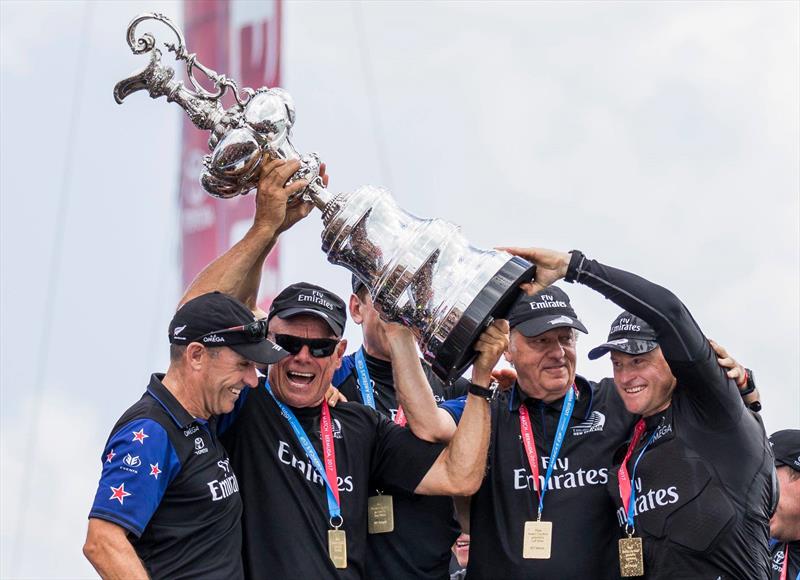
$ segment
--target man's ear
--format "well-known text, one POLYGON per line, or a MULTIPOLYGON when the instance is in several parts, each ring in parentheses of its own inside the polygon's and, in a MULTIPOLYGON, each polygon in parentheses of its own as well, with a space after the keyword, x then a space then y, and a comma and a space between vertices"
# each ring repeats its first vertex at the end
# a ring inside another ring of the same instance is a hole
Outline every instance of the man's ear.
POLYGON ((208 353, 206 347, 201 344, 196 342, 191 342, 187 347, 184 355, 186 358, 187 362, 192 369, 196 371, 200 370, 204 367, 208 353))
POLYGON ((337 365, 336 367, 337 369, 341 367, 342 359, 345 354, 347 346, 347 339, 342 339, 336 347, 337 365))
POLYGON ((363 320, 363 316, 361 312, 362 304, 359 298, 356 294, 351 294, 349 302, 349 309, 352 320, 357 324, 361 324, 363 320))

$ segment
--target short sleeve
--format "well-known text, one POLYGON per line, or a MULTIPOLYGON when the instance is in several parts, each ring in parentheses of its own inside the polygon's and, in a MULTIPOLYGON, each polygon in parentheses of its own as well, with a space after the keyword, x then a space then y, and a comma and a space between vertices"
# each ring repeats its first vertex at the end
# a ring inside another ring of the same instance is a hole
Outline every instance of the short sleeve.
POLYGON ((457 398, 445 401, 439 405, 439 407, 449 413, 453 418, 453 419, 457 426, 465 409, 466 400, 466 396, 462 396, 457 398))
POLYGON ((378 439, 375 447, 372 474, 373 479, 387 488, 395 488, 412 494, 446 446, 440 444, 426 442, 414 436, 411 430, 399 426, 391 422, 387 418, 376 413, 378 417, 377 430, 378 439))
POLYGON ((164 428, 153 419, 137 419, 124 425, 110 437, 102 456, 102 472, 89 517, 107 520, 117 524, 139 537, 158 507, 167 487, 180 471, 180 461, 164 428))

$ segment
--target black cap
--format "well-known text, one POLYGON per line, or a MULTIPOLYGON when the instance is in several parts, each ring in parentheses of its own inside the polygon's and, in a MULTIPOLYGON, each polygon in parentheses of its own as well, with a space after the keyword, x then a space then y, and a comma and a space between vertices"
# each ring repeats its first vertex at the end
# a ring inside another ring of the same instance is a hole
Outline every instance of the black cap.
POLYGON ((599 358, 612 350, 634 355, 650 352, 658 346, 657 339, 655 332, 647 322, 625 311, 620 314, 612 323, 607 342, 592 349, 588 354, 588 358, 592 360, 599 358))
POLYGON ((525 336, 530 337, 536 336, 554 328, 565 327, 574 328, 584 333, 588 332, 584 325, 579 321, 566 293, 557 286, 549 286, 549 287, 531 296, 522 292, 512 306, 508 316, 508 321, 511 329, 515 329, 525 336))
POLYGON ((216 347, 227 346, 247 359, 260 364, 273 364, 288 355, 286 351, 266 338, 266 325, 262 322, 263 328, 260 328, 251 310, 236 298, 220 292, 213 292, 198 296, 182 305, 174 316, 169 326, 169 342, 178 345, 186 345, 192 342, 199 342, 208 347, 216 347), (253 325, 247 330, 243 328, 240 332, 221 332, 236 327, 253 325))
POLYGON ((361 288, 365 287, 364 283, 356 274, 352 274, 351 279, 352 293, 356 294, 361 288))
POLYGON ((321 287, 312 284, 301 282, 289 286, 279 293, 273 301, 269 311, 268 320, 270 320, 275 316, 284 319, 301 314, 306 314, 318 317, 324 320, 334 332, 337 337, 342 336, 346 322, 346 310, 345 303, 335 294, 321 287))
POLYGON ((774 456, 776 466, 785 465, 795 470, 800 472, 800 430, 794 429, 788 429, 775 432, 770 436, 769 440, 774 456))

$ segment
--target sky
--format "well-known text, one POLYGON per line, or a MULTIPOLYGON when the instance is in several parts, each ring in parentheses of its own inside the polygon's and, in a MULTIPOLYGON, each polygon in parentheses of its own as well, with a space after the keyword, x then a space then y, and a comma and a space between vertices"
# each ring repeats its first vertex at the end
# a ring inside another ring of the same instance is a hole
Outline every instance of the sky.
MULTIPOLYGON (((756 372, 767 431, 800 426, 800 6, 796 2, 285 2, 282 55, 283 86, 294 96, 297 112, 294 142, 301 151, 317 151, 328 164, 332 191, 349 191, 364 184, 388 186, 401 207, 420 217, 439 217, 457 224, 474 246, 519 245, 581 250, 590 257, 636 273, 670 288, 686 303, 704 331, 756 372)), ((111 98, 114 84, 145 63, 131 54, 124 39, 127 23, 140 12, 159 11, 181 22, 179 2, 3 2, 0 10, 0 577, 79 578, 96 576, 81 554, 88 512, 100 472, 103 444, 118 416, 142 394, 150 373, 164 370, 168 360, 166 328, 181 292, 177 193, 182 110, 138 93, 119 107, 111 98)), ((304 279, 349 295, 349 272, 328 263, 320 247, 321 220, 317 211, 282 237, 280 286, 304 279)), ((595 380, 611 374, 607 358, 588 362, 587 350, 603 341, 618 308, 587 288, 563 284, 590 333, 578 341, 578 372, 595 380)), ((357 326, 346 331, 352 350, 359 344, 357 326)))

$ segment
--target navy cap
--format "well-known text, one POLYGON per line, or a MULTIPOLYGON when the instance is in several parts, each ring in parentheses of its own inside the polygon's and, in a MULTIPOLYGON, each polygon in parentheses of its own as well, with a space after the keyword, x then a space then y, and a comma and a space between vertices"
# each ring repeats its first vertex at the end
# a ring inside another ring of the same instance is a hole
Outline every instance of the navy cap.
POLYGON ((287 352, 266 338, 266 322, 257 321, 251 310, 244 304, 232 296, 219 292, 211 292, 199 296, 183 304, 175 314, 169 326, 169 340, 172 345, 187 345, 192 342, 198 342, 209 348, 227 346, 247 359, 260 364, 272 364, 287 356, 287 352))
POLYGON ((507 318, 511 329, 515 329, 525 336, 530 337, 536 336, 554 328, 565 327, 574 328, 584 333, 588 332, 583 323, 579 321, 566 293, 557 286, 549 286, 549 287, 531 296, 522 292, 512 306, 507 318))
POLYGON ((613 350, 633 355, 646 353, 652 351, 658 346, 656 333, 646 321, 624 310, 612 323, 607 342, 592 349, 588 354, 589 359, 594 360, 613 350))
POLYGON ((352 274, 351 279, 352 293, 357 293, 361 288, 366 287, 364 283, 356 274, 352 274))
POLYGON ((775 432, 770 436, 769 440, 774 456, 776 466, 785 465, 795 470, 800 472, 800 430, 794 429, 788 429, 775 432))
POLYGON ((268 321, 277 316, 283 320, 301 314, 306 314, 323 319, 334 332, 337 337, 341 337, 345 327, 347 317, 345 303, 335 294, 326 289, 309 283, 301 282, 289 286, 279 293, 272 303, 268 316, 268 321))

